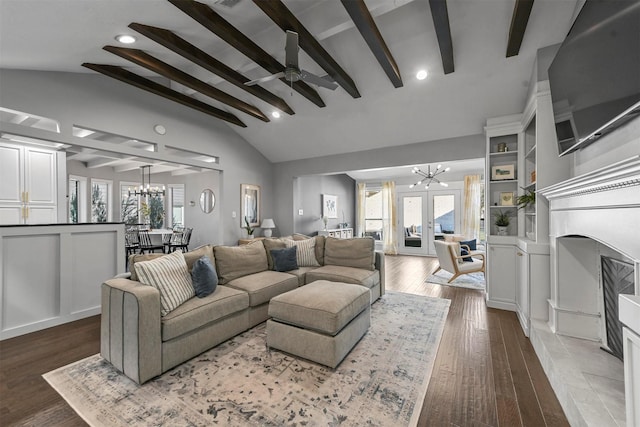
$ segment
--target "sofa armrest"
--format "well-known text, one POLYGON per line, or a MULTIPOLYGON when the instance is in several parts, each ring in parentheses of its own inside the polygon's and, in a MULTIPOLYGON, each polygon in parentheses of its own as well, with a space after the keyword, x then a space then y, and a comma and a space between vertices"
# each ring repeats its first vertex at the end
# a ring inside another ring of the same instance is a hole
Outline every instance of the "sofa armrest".
POLYGON ((380 251, 375 251, 375 264, 374 262, 375 267, 380 273, 380 296, 385 295, 385 257, 384 252, 380 251))
POLYGON ((159 291, 155 288, 124 278, 114 278, 103 283, 101 289, 101 355, 115 367, 137 383, 141 384, 162 373, 162 357, 160 299, 159 291))

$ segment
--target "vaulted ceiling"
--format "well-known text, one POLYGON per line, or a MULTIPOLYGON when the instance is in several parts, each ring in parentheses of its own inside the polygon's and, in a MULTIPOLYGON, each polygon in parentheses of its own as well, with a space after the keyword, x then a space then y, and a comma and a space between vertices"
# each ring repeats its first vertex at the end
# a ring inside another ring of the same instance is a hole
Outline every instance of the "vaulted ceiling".
POLYGON ((272 161, 277 162, 483 133, 485 118, 522 111, 536 50, 562 41, 570 27, 578 0, 341 0, 201 0, 0 0, 0 68, 99 73, 155 94, 225 122, 272 161), (333 91, 300 81, 290 82, 283 78, 250 87, 244 83, 285 70, 285 30, 299 33, 299 67, 320 76, 327 74, 340 86, 333 91), (114 40, 116 34, 134 34, 139 42, 125 47, 114 40), (414 77, 420 68, 429 71, 427 79, 420 81, 414 77), (274 110, 282 113, 279 119, 271 117, 274 110))

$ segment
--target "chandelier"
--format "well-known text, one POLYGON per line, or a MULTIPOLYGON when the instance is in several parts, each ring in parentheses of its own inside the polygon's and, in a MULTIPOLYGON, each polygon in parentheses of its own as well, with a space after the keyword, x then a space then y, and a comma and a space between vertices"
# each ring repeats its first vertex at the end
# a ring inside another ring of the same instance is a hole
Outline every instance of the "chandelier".
POLYGON ((150 187, 150 171, 151 165, 140 166, 141 169, 142 181, 141 185, 137 188, 132 189, 130 186, 128 189, 128 196, 155 196, 165 195, 165 187, 163 186, 161 190, 159 187, 150 187), (145 168, 147 172, 147 180, 145 184, 145 168))
POLYGON ((430 165, 428 165, 428 170, 426 173, 417 167, 413 167, 412 173, 421 176, 420 180, 416 183, 409 186, 411 189, 418 185, 420 185, 424 182, 426 182, 425 189, 428 189, 431 183, 435 182, 445 187, 448 187, 448 183, 442 182, 436 177, 450 170, 450 166, 444 169, 441 169, 442 165, 438 164, 434 172, 431 171, 430 165))

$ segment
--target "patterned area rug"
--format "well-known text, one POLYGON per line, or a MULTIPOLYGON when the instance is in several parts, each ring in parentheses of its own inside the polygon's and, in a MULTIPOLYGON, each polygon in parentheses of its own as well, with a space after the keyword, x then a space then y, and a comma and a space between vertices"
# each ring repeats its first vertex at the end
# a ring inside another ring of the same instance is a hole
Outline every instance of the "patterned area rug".
POLYGON ((477 273, 465 274, 458 277, 450 283, 447 283, 454 275, 444 270, 441 270, 427 277, 426 282, 431 283, 450 286, 454 286, 466 288, 485 290, 485 278, 483 274, 479 272, 477 273))
POLYGON ((43 376, 83 419, 92 426, 185 426, 208 425, 241 426, 362 426, 397 426, 416 425, 427 388, 449 307, 450 300, 399 293, 388 293, 371 307, 372 324, 368 332, 335 370, 266 347, 264 323, 218 346, 141 386, 122 375, 98 354, 48 373, 43 376))

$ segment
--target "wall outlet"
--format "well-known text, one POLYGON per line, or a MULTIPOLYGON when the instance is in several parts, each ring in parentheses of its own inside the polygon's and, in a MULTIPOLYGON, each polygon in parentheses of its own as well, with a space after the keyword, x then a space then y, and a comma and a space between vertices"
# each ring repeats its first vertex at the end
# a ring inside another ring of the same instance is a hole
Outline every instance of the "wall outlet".
POLYGON ((303 209, 299 209, 298 211, 298 215, 301 216, 303 215, 303 209))
POLYGON ((237 216, 236 211, 232 211, 232 218, 236 218, 237 216))

